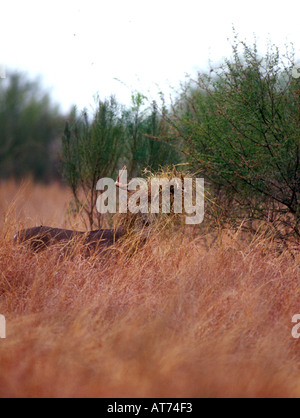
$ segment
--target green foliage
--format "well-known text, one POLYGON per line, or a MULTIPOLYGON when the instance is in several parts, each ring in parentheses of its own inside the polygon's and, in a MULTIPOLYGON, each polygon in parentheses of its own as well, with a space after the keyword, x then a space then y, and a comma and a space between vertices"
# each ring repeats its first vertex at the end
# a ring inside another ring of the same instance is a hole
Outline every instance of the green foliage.
POLYGON ((124 119, 126 134, 126 141, 128 145, 129 173, 130 177, 140 174, 146 166, 152 171, 156 171, 163 167, 178 163, 182 157, 178 151, 168 143, 168 125, 166 121, 167 110, 163 102, 161 113, 158 108, 157 104, 154 100, 149 107, 145 107, 146 97, 139 93, 132 94, 132 106, 129 110, 125 110, 123 115, 124 119))
POLYGON ((196 81, 191 80, 183 90, 181 97, 173 110, 172 120, 174 132, 184 140, 184 150, 193 168, 204 175, 214 189, 224 209, 224 218, 235 222, 245 219, 249 220, 248 225, 253 229, 257 228, 257 220, 267 222, 281 238, 291 236, 300 238, 300 88, 299 79, 292 79, 290 69, 294 60, 292 55, 281 58, 276 46, 269 47, 265 57, 259 57, 256 46, 250 47, 236 39, 233 45, 233 59, 225 61, 223 65, 207 74, 199 74, 196 81), (242 45, 243 54, 238 53, 242 45))
POLYGON ((98 228, 101 224, 101 217, 96 211, 96 202, 97 198, 96 185, 99 179, 105 177, 112 177, 116 175, 119 160, 124 151, 124 130, 120 110, 121 110, 115 99, 113 97, 104 101, 99 100, 97 108, 91 121, 90 121, 85 110, 78 117, 75 109, 71 116, 71 120, 66 123, 64 134, 62 140, 62 161, 63 175, 72 190, 76 207, 76 211, 82 211, 87 215, 89 222, 89 227, 92 229, 96 222, 98 228))
POLYGON ((52 105, 47 94, 42 92, 38 82, 34 82, 28 81, 24 75, 16 72, 9 74, 5 80, 0 80, 0 178, 7 178, 11 176, 20 178, 30 173, 38 180, 48 180, 58 175, 57 168, 54 163, 57 161, 57 155, 55 147, 58 141, 62 121, 57 108, 52 105))

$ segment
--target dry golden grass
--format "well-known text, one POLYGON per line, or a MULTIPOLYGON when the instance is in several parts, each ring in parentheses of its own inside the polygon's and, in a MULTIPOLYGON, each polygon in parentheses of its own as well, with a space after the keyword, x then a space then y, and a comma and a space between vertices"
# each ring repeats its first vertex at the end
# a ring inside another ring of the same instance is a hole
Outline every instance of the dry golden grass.
POLYGON ((27 183, 20 192, 16 184, 9 182, 0 186, 1 217, 0 232, 0 312, 7 318, 7 340, 0 340, 0 397, 300 397, 300 341, 292 338, 292 315, 300 313, 299 256, 292 260, 287 252, 277 256, 272 250, 272 244, 260 239, 253 240, 250 244, 239 242, 239 236, 224 234, 223 240, 207 248, 202 239, 176 233, 165 238, 154 235, 140 251, 128 259, 121 251, 87 259, 76 253, 72 258, 61 258, 57 249, 51 248, 37 255, 13 245, 11 238, 20 226, 33 226, 41 223, 59 227, 67 227, 66 209, 68 194, 57 185, 39 186, 27 183))

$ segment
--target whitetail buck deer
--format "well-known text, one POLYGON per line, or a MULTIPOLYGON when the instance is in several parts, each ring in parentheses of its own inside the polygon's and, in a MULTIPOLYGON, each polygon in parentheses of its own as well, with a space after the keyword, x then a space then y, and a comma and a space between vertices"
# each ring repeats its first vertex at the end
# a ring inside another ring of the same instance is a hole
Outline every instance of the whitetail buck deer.
MULTIPOLYGON (((148 184, 146 180, 140 179, 143 183, 140 187, 139 197, 140 203, 137 212, 133 211, 122 212, 122 218, 121 227, 114 229, 101 229, 89 232, 82 232, 55 228, 43 226, 22 230, 15 237, 15 242, 20 243, 28 243, 31 249, 36 251, 44 249, 53 244, 60 243, 76 242, 80 241, 83 246, 90 250, 101 249, 109 247, 113 245, 126 235, 135 236, 133 240, 142 243, 149 237, 151 230, 146 231, 145 228, 152 224, 159 210, 154 212, 153 214, 149 214, 148 209, 149 204, 155 202, 159 203, 160 195, 164 196, 164 190, 173 196, 173 204, 177 194, 177 199, 182 205, 183 192, 181 187, 184 181, 182 173, 180 179, 178 179, 176 169, 174 168, 175 179, 171 183, 166 179, 166 185, 159 188, 153 194, 157 198, 153 200, 152 192, 152 187, 148 188, 148 184)), ((130 189, 129 184, 121 182, 123 174, 126 169, 124 166, 115 183, 116 187, 127 192, 126 196, 136 192, 130 189)), ((130 206, 130 204, 127 199, 126 205, 130 206)), ((171 214, 172 212, 164 212, 171 214)))
MULTIPOLYGON (((94 250, 106 248, 112 246, 129 232, 128 224, 115 229, 103 229, 87 232, 82 232, 43 226, 35 227, 19 231, 14 238, 14 242, 19 244, 26 243, 34 251, 39 251, 45 249, 51 245, 61 243, 78 242, 89 250, 94 250)), ((119 182, 120 174, 115 183, 116 187, 126 189, 128 190, 128 184, 123 184, 119 182)), ((124 166, 121 173, 127 168, 124 166)), ((142 239, 146 239, 144 234, 142 239)))
POLYGON ((89 232, 82 232, 43 226, 26 229, 21 231, 20 231, 15 235, 14 239, 16 243, 27 243, 33 251, 39 251, 47 248, 48 246, 59 243, 67 243, 76 240, 86 247, 90 250, 99 249, 111 246, 125 235, 125 229, 121 228, 113 229, 102 229, 89 232))

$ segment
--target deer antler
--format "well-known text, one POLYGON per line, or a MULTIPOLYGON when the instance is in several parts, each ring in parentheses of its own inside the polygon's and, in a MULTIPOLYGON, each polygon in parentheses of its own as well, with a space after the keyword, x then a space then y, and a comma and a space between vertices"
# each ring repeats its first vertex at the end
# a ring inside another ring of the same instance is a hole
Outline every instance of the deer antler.
POLYGON ((115 183, 116 187, 120 188, 124 190, 127 190, 129 192, 128 186, 129 188, 129 184, 120 183, 119 181, 122 176, 124 171, 127 169, 126 164, 122 169, 115 183))

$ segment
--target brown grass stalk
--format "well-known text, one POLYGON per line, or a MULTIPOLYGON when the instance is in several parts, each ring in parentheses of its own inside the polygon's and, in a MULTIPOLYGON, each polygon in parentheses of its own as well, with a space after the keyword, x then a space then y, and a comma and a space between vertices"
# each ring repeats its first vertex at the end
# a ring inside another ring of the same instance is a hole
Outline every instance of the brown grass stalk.
POLYGON ((188 233, 168 232, 167 237, 154 233, 144 246, 130 258, 122 246, 90 258, 84 257, 79 248, 75 248, 71 256, 61 253, 59 248, 53 247, 38 254, 31 253, 28 249, 13 245, 12 237, 21 224, 32 227, 37 222, 62 227, 68 227, 65 217, 65 192, 58 185, 42 186, 28 185, 30 194, 16 198, 19 189, 14 183, 0 186, 1 216, 0 245, 0 311, 7 319, 7 338, 0 341, 0 397, 300 397, 300 341, 292 338, 292 315, 300 313, 299 254, 293 260, 287 251, 277 254, 270 241, 263 238, 250 242, 242 241, 236 233, 223 233, 223 239, 208 247, 201 236, 194 238, 188 233))

